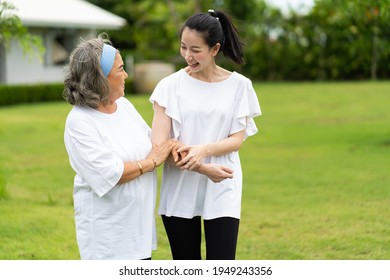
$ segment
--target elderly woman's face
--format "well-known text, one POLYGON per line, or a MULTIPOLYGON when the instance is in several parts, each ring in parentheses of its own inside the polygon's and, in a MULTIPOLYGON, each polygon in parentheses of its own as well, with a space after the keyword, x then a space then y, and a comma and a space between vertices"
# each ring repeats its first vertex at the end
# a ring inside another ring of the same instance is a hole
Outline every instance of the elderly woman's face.
POLYGON ((123 96, 124 96, 125 82, 125 80, 128 76, 124 68, 124 64, 121 56, 119 52, 117 52, 113 66, 107 77, 110 87, 110 101, 114 101, 123 96))

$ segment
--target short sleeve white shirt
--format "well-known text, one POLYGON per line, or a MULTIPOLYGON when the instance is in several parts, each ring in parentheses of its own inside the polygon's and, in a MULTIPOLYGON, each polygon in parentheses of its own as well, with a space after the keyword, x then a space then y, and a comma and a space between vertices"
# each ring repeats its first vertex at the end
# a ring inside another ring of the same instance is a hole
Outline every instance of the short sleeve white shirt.
MULTIPOLYGON (((252 118, 261 114, 259 102, 250 80, 237 72, 233 72, 226 80, 214 83, 205 82, 195 79, 187 74, 183 68, 177 72, 163 79, 156 87, 150 98, 151 103, 156 102, 165 109, 166 114, 172 119, 172 136, 176 138, 181 142, 188 145, 195 145, 218 142, 237 132, 245 130, 245 138, 255 134, 258 130, 252 118)), ((217 163, 234 169, 233 179, 226 179, 219 183, 214 183, 205 176, 195 172, 184 170, 168 165, 164 165, 159 210, 161 215, 189 218, 196 216, 201 216, 205 219, 212 219, 220 217, 229 217, 240 218, 241 208, 242 180, 242 171, 238 152, 234 152, 221 156, 212 156, 204 159, 204 163, 217 163)))
POLYGON ((132 161, 144 159, 151 150, 150 129, 131 103, 125 98, 121 98, 116 101, 117 109, 115 113, 105 114, 90 108, 74 106, 67 117, 64 135, 65 146, 69 156, 70 163, 76 174, 74 180, 74 201, 76 232, 81 259, 142 259, 151 257, 151 251, 156 248, 156 237, 154 212, 156 197, 156 172, 149 172, 129 182, 122 184, 117 184, 123 173, 125 161, 132 161))

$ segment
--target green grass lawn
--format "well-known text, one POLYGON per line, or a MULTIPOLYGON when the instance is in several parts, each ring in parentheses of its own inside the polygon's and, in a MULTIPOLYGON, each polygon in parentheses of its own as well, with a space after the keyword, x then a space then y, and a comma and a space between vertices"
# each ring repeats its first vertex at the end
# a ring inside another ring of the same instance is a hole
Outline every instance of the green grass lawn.
MULTIPOLYGON (((389 104, 390 82, 361 82, 357 83, 305 83, 255 84, 264 115, 255 119, 260 133, 245 140, 240 152, 244 174, 243 206, 237 255, 238 259, 300 260, 321 259, 386 259, 390 259, 390 224, 388 218, 390 206, 390 116, 389 104)), ((79 259, 74 227, 72 197, 74 172, 70 168, 63 142, 63 133, 65 118, 71 106, 64 102, 0 107, 0 259, 79 259)), ((152 109, 147 95, 130 95, 130 99, 150 125, 152 117, 152 109)), ((159 248, 153 254, 153 259, 170 259, 169 247, 161 221, 158 219, 159 248)))

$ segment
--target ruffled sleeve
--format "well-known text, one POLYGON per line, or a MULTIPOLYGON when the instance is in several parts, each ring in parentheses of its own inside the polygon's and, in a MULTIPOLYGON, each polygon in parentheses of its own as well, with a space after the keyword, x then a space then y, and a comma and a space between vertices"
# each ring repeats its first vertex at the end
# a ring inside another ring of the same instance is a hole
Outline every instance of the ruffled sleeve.
POLYGON ((230 134, 233 134, 244 129, 246 131, 244 139, 257 133, 258 131, 257 127, 253 119, 255 117, 261 115, 261 111, 259 102, 251 81, 245 77, 245 81, 238 95, 236 101, 235 113, 235 117, 232 123, 230 134))
POLYGON ((180 112, 178 104, 178 86, 179 80, 177 72, 167 77, 166 77, 159 82, 153 92, 149 100, 152 104, 156 101, 160 106, 165 108, 165 112, 167 116, 169 116, 172 120, 172 130, 174 138, 178 138, 180 134, 182 126, 182 120, 181 122, 180 112))

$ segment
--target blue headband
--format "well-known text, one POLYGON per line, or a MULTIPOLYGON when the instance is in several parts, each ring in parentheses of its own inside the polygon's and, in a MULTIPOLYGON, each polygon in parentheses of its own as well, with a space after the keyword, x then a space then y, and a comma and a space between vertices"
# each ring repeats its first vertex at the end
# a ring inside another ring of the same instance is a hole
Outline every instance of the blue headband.
POLYGON ((107 77, 113 66, 117 51, 117 49, 116 49, 110 45, 106 44, 104 44, 103 47, 102 56, 101 54, 100 64, 103 71, 105 77, 107 77))

